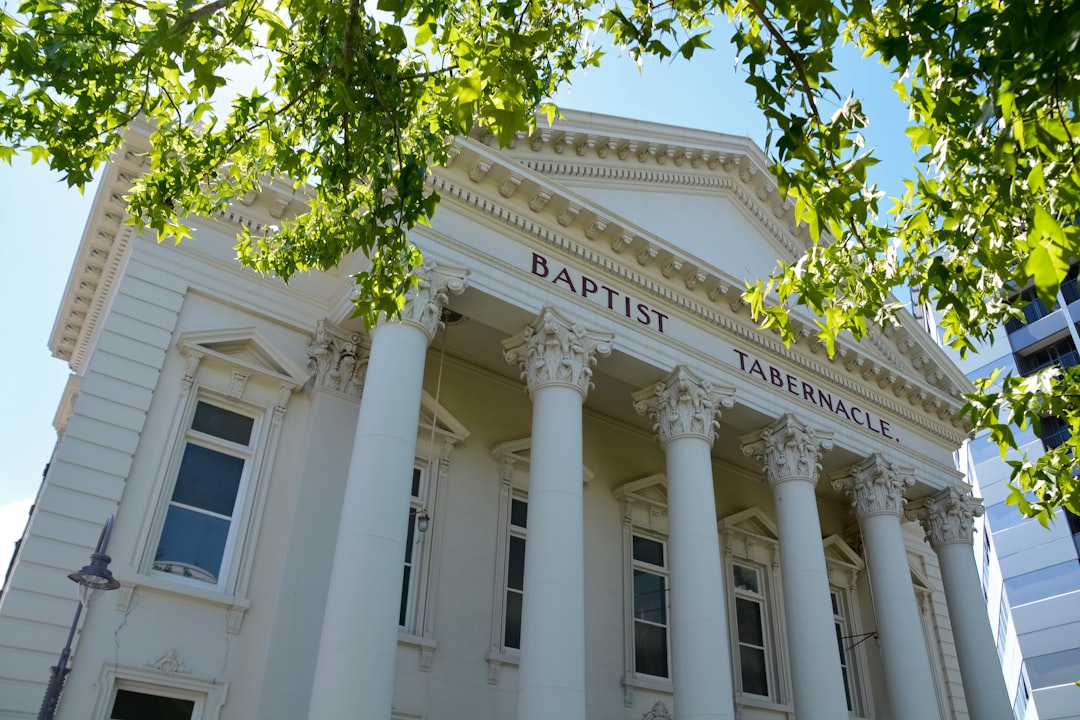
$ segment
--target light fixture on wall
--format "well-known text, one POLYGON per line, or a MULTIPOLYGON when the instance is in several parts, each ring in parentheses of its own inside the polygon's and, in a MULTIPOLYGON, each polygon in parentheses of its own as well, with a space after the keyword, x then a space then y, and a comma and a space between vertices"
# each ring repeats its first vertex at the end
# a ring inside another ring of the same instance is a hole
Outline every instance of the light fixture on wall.
POLYGON ((424 533, 429 529, 430 523, 430 518, 425 508, 411 510, 409 514, 416 517, 416 528, 419 533, 424 533))
POLYGON ((83 608, 87 606, 95 590, 113 590, 121 586, 108 568, 111 558, 104 552, 107 548, 114 521, 114 515, 109 515, 103 527, 95 551, 90 555, 91 562, 78 571, 67 576, 79 585, 79 600, 64 648, 61 652, 57 665, 52 667, 50 677, 38 716, 38 720, 50 720, 54 717, 68 670, 67 665, 71 650, 71 646, 83 608))

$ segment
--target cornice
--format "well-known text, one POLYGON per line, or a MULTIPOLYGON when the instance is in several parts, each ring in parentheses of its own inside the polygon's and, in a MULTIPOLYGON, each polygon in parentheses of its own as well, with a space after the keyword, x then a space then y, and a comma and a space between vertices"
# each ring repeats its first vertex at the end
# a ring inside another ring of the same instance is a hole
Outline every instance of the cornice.
MULTIPOLYGON (((771 334, 761 331, 749 316, 749 308, 741 297, 743 282, 690 256, 676 254, 666 242, 610 215, 603 238, 590 231, 599 215, 588 201, 532 176, 533 171, 523 167, 509 170, 519 178, 509 195, 498 188, 505 183, 491 170, 499 159, 485 148, 475 148, 472 141, 461 141, 450 171, 440 170, 430 180, 445 202, 454 202, 568 254, 584 264, 614 276, 645 294, 670 304, 734 336, 848 392, 957 445, 967 436, 967 427, 958 416, 959 407, 958 392, 943 391, 909 370, 912 366, 893 355, 886 363, 867 356, 856 343, 837 342, 838 352, 824 364, 811 358, 821 347, 809 342, 810 355, 792 352, 771 334), (840 365, 849 372, 858 372, 864 380, 874 376, 880 390, 892 389, 896 401, 883 394, 876 393, 830 366, 840 365), (567 223, 562 208, 571 204, 579 210, 567 223), (540 191, 548 196, 542 206, 527 199, 540 191), (926 416, 931 412, 954 428, 951 432, 926 416), (644 273, 651 267, 658 264, 663 282, 644 273), (491 162, 483 175, 471 171, 479 161, 491 162), (680 273, 665 273, 664 268, 682 264, 680 273), (654 254, 632 252, 638 247, 657 249, 654 254), (524 187, 528 194, 514 197, 524 187), (630 235, 629 243, 619 239, 630 235)), ((889 341, 877 334, 872 342, 876 349, 889 347, 889 341)), ((796 327, 813 328, 812 321, 796 320, 796 327)), ((922 345, 913 340, 909 351, 922 345)))

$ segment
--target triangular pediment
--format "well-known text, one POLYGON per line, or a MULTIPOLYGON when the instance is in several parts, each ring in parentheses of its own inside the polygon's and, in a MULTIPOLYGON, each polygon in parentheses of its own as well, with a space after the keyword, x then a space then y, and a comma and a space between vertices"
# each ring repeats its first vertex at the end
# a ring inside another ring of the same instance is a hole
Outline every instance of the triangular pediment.
POLYGON ((859 554, 838 535, 834 534, 827 537, 823 540, 823 544, 826 560, 849 567, 855 570, 862 570, 865 564, 859 554))
POLYGON ((778 542, 779 537, 777 528, 774 522, 769 518, 757 507, 753 507, 721 519, 718 524, 721 531, 734 531, 778 542))
POLYGON ((643 501, 650 504, 666 508, 668 503, 666 474, 657 473, 622 484, 613 490, 613 494, 620 499, 628 499, 636 501, 643 501))
POLYGON ((214 358, 259 374, 281 380, 293 386, 304 385, 310 373, 295 363, 283 352, 274 347, 273 343, 255 327, 221 330, 185 333, 178 338, 177 345, 183 354, 214 358))
POLYGON ((470 432, 463 423, 456 418, 443 406, 436 402, 435 398, 425 391, 422 391, 418 433, 421 439, 427 438, 433 435, 437 442, 441 443, 449 441, 454 444, 460 443, 470 436, 470 432))

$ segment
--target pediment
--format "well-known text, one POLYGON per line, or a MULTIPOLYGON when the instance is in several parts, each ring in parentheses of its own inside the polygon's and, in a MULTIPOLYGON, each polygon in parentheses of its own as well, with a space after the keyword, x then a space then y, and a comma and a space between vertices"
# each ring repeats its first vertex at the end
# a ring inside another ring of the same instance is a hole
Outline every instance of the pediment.
POLYGON ((421 440, 434 436, 440 443, 449 442, 455 445, 465 440, 471 434, 464 424, 456 418, 443 406, 436 402, 435 398, 423 390, 421 400, 418 434, 421 440))
POLYGON ((290 359, 285 353, 277 349, 269 339, 256 328, 249 327, 213 331, 184 333, 177 339, 177 346, 185 355, 215 358, 228 364, 238 366, 259 374, 280 380, 294 386, 304 385, 310 374, 290 359))
MULTIPOLYGON (((493 457, 502 464, 503 479, 510 481, 514 473, 519 471, 527 475, 530 466, 531 456, 531 437, 501 443, 493 447, 491 451, 493 457)), ((588 484, 596 474, 588 466, 582 465, 583 484, 588 484)))
POLYGON ((666 474, 658 473, 624 483, 613 490, 615 497, 621 500, 640 501, 653 505, 666 508, 668 503, 666 474))
POLYGON ((856 551, 838 535, 834 534, 827 537, 822 541, 827 562, 833 562, 850 568, 858 571, 864 569, 865 563, 856 551))
POLYGON ((718 524, 720 531, 739 532, 745 534, 767 539, 776 543, 779 539, 778 531, 774 522, 769 518, 757 507, 753 507, 721 519, 718 524))

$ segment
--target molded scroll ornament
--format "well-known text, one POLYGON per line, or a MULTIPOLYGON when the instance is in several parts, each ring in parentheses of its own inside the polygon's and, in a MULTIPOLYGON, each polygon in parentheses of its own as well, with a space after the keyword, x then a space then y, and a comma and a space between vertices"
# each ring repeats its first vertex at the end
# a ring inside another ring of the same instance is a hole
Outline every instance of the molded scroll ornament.
POLYGON ((670 712, 662 701, 657 701, 649 712, 648 712, 643 716, 642 720, 673 720, 672 716, 670 712))
POLYGON ((607 356, 611 351, 613 334, 590 330, 568 320, 550 307, 545 307, 535 321, 513 337, 503 341, 504 353, 507 362, 520 367, 530 395, 537 389, 552 384, 573 387, 585 397, 592 385, 591 379, 597 356, 607 356))
POLYGON ((791 480, 807 480, 816 485, 821 467, 820 462, 821 453, 832 448, 833 433, 810 428, 792 415, 787 414, 771 426, 740 438, 744 455, 753 457, 761 464, 765 481, 771 485, 791 480))
POLYGON ((858 518, 862 519, 879 514, 891 514, 899 516, 903 511, 906 501, 904 497, 904 488, 913 485, 915 481, 913 469, 901 468, 888 461, 876 452, 863 461, 854 465, 844 474, 834 477, 832 484, 833 488, 847 493, 858 518))
MULTIPOLYGON (((459 267, 441 264, 426 258, 415 273, 417 279, 415 285, 406 293, 399 321, 415 325, 424 331, 430 343, 439 327, 442 311, 449 300, 449 295, 462 293, 466 289, 469 270, 459 267)), ((380 322, 384 322, 386 318, 380 318, 380 322)))
POLYGON ((662 445, 680 437, 700 437, 711 445, 715 439, 721 407, 730 408, 734 403, 734 388, 717 388, 685 366, 679 365, 665 378, 654 385, 632 394, 638 414, 646 414, 655 421, 653 427, 662 445))
POLYGON ((945 544, 956 543, 971 544, 974 530, 974 518, 982 516, 984 512, 982 500, 971 496, 955 488, 947 488, 936 495, 925 500, 921 508, 911 513, 912 519, 918 519, 924 528, 927 542, 936 550, 945 544))

